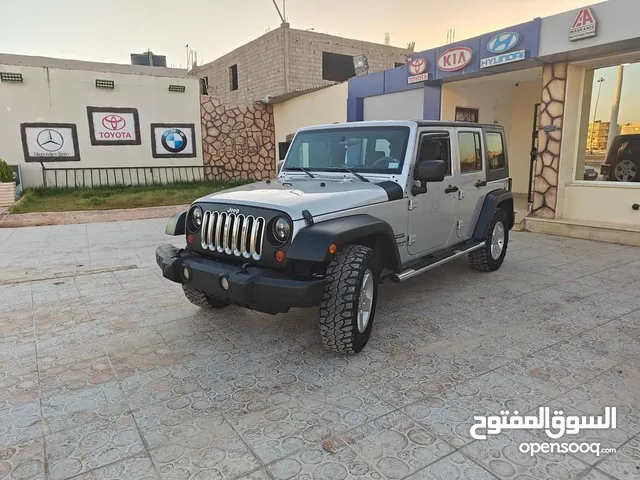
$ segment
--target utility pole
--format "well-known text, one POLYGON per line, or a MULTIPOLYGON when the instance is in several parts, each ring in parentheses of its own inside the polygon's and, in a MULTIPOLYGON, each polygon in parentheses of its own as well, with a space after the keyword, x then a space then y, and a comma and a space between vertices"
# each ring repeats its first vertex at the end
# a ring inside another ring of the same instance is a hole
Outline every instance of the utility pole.
POLYGON ((618 126, 618 119, 624 72, 624 65, 619 65, 617 71, 617 78, 612 107, 610 124, 608 136, 607 151, 608 152, 614 139, 617 134, 618 126))
POLYGON ((598 105, 601 89, 602 84, 605 80, 605 77, 601 77, 597 80, 598 84, 598 91, 594 110, 594 114, 592 128, 591 142, 591 146, 590 151, 593 152, 594 146, 595 127, 596 121, 596 117, 598 105))

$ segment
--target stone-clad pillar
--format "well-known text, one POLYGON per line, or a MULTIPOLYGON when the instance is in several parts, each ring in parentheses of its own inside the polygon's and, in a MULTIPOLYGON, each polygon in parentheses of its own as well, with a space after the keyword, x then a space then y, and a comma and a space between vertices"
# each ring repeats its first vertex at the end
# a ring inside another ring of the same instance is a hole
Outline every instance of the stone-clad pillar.
POLYGON ((559 164, 563 130, 567 75, 567 62, 543 65, 543 86, 540 113, 538 137, 538 150, 533 191, 533 203, 531 215, 548 218, 555 218, 556 210, 559 164))

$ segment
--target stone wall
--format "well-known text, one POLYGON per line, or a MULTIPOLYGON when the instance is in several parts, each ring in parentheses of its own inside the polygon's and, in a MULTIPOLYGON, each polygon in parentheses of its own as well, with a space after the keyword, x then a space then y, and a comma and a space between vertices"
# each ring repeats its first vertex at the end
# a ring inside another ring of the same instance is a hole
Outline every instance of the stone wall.
POLYGON ((248 106, 238 106, 224 105, 217 98, 209 96, 201 96, 202 135, 203 141, 203 155, 206 177, 225 180, 238 179, 261 179, 272 178, 275 174, 275 132, 272 106, 260 104, 248 106))
POLYGON ((556 211, 558 176, 561 145, 562 139, 567 76, 567 63, 561 62, 543 66, 543 85, 538 137, 538 153, 536 161, 535 175, 531 215, 548 218, 555 218, 556 211))

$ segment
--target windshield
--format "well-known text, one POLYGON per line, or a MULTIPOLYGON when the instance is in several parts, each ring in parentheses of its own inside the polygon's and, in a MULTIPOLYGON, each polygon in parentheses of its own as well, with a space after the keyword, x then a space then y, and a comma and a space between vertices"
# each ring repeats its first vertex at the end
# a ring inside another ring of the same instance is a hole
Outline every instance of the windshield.
POLYGON ((297 134, 287 154, 283 170, 298 170, 302 168, 312 171, 337 171, 346 167, 354 171, 366 173, 380 173, 397 174, 401 172, 408 141, 409 133, 409 127, 349 127, 321 130, 306 131, 297 134))

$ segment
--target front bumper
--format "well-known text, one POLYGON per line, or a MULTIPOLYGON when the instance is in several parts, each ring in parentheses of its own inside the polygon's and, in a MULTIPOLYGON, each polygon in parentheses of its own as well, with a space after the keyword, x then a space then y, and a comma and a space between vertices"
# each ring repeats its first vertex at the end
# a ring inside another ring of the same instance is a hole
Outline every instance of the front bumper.
POLYGON ((297 280, 276 271, 250 266, 243 270, 240 266, 219 262, 167 244, 158 247, 156 251, 156 261, 163 273, 164 277, 174 282, 184 284, 232 304, 271 314, 287 312, 291 307, 311 307, 319 304, 324 293, 326 279, 297 280), (228 290, 223 289, 221 282, 222 276, 228 280, 228 290), (184 278, 183 270, 188 269, 189 279, 184 278))

